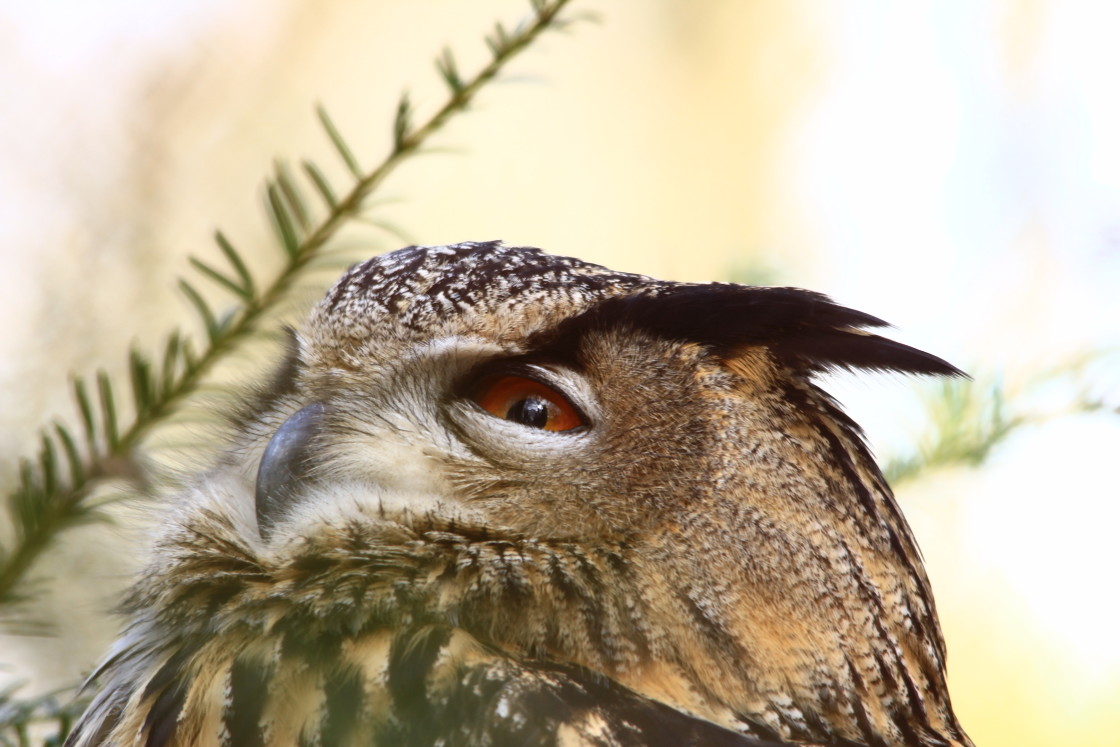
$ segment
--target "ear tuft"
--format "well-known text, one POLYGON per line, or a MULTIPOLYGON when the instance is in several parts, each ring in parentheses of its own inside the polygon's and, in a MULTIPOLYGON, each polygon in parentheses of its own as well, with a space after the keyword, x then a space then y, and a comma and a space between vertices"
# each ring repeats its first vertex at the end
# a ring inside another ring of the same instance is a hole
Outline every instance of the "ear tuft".
POLYGON ((568 320, 552 333, 550 342, 569 345, 590 329, 627 325, 660 337, 698 343, 710 347, 718 356, 733 357, 745 347, 765 346, 783 364, 806 373, 837 369, 863 369, 932 375, 965 376, 963 372, 939 357, 863 330, 888 326, 882 319, 837 304, 823 294, 789 287, 755 287, 721 283, 664 285, 630 295, 606 299, 577 317, 568 320))

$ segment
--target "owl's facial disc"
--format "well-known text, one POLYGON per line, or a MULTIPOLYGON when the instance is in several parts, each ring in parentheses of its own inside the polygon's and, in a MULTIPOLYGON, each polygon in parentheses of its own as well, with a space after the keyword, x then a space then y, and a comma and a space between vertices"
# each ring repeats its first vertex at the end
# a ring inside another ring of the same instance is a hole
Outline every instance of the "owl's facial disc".
POLYGON ((297 487, 307 474, 311 464, 312 444, 322 428, 326 407, 321 403, 312 403, 299 410, 284 422, 267 444, 258 469, 256 485, 255 502, 258 525, 262 538, 267 540, 271 531, 289 512, 297 500, 297 487))
POLYGON ((315 384, 317 399, 292 413, 269 438, 257 467, 255 514, 260 537, 271 546, 356 509, 380 522, 386 518, 407 524, 417 517, 464 518, 523 531, 545 530, 541 522, 567 526, 567 515, 560 505, 579 505, 579 466, 591 458, 604 419, 596 395, 584 374, 566 362, 502 349, 486 342, 453 338, 427 342, 379 365, 352 371, 328 370, 315 384), (539 496, 545 484, 564 495, 554 516, 528 510, 527 491, 539 496), (484 490, 460 491, 465 480, 487 486, 484 490))

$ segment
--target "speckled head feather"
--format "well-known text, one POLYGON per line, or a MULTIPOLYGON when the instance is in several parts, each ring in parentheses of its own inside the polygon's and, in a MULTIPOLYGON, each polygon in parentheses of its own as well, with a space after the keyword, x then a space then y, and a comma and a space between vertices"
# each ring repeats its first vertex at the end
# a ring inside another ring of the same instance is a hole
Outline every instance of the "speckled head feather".
POLYGON ((254 401, 226 455, 177 498, 147 569, 125 601, 126 630, 96 675, 102 687, 69 745, 666 745, 971 747, 948 701, 944 648, 930 587, 915 541, 855 425, 813 381, 814 373, 834 367, 955 375, 957 370, 938 358, 866 331, 884 322, 801 289, 665 282, 495 242, 401 249, 352 268, 316 307, 267 393, 254 401))
POLYGON ((535 248, 503 246, 499 241, 434 247, 411 247, 373 258, 348 270, 313 312, 310 326, 326 339, 430 339, 434 335, 469 334, 482 328, 490 335, 496 327, 501 339, 521 340, 531 332, 554 323, 557 313, 565 315, 578 312, 604 299, 661 284, 645 276, 615 272, 575 259, 549 255, 535 248))
POLYGON ((726 354, 746 345, 767 345, 787 361, 813 371, 831 367, 866 368, 925 374, 962 375, 954 366, 932 355, 860 330, 887 325, 876 317, 837 305, 822 294, 795 288, 752 287, 726 283, 699 284, 658 281, 643 275, 617 272, 573 258, 552 256, 532 247, 506 247, 497 241, 432 247, 412 246, 356 265, 337 282, 313 314, 308 326, 335 348, 337 340, 429 339, 434 335, 467 335, 480 332, 504 342, 551 338, 555 344, 574 343, 572 336, 592 327, 632 326, 669 339, 700 342, 726 354), (557 326, 557 316, 567 317, 557 326))

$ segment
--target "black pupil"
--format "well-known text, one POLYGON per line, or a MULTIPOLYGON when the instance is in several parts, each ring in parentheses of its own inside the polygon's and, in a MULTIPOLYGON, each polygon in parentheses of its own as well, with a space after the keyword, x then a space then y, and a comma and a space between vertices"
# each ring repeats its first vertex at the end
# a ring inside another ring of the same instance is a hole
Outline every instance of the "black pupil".
POLYGON ((516 402, 507 410, 506 419, 529 427, 540 428, 546 427, 549 419, 549 403, 540 397, 530 396, 516 402))

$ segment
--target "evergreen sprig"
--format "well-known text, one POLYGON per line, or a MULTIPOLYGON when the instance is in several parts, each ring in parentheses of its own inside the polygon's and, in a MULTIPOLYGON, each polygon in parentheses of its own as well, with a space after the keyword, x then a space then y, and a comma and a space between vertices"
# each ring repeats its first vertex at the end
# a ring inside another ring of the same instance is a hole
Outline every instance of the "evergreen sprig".
POLYGON ((976 466, 984 462, 994 448, 1028 420, 1026 415, 1009 411, 1002 387, 998 385, 979 385, 971 380, 940 381, 938 389, 925 400, 927 431, 919 440, 915 452, 907 456, 889 460, 883 472, 889 481, 895 485, 917 477, 926 470, 955 465, 976 466))
POLYGON ((1120 407, 1093 392, 1086 375, 1086 368, 1105 356, 1099 352, 1066 362, 1036 374, 1012 396, 1008 395, 1007 387, 998 380, 952 380, 940 382, 939 386, 925 401, 926 431, 917 441, 914 453, 888 460, 883 472, 893 485, 917 478, 929 470, 955 466, 976 467, 986 462, 996 448, 1025 427, 1041 424, 1059 417, 1096 413, 1120 414, 1120 407), (1064 397, 1060 405, 1047 408, 1031 406, 1032 393, 1060 380, 1075 384, 1076 395, 1072 398, 1064 397))
POLYGON ((560 14, 570 0, 530 0, 531 16, 510 31, 499 24, 485 40, 491 52, 490 61, 471 77, 463 78, 452 54, 445 49, 435 65, 450 94, 436 113, 419 123, 407 93, 401 96, 392 126, 392 145, 389 154, 373 169, 365 170, 324 108, 318 106, 318 118, 352 179, 345 191, 337 191, 317 165, 307 160, 301 164, 306 183, 323 203, 325 212, 315 210, 305 197, 305 192, 287 166, 278 164, 266 190, 266 208, 286 262, 272 279, 260 283, 229 239, 219 232, 214 237, 224 261, 215 264, 192 256, 189 264, 198 275, 234 297, 235 305, 225 313, 216 313, 194 280, 180 279, 179 286, 201 321, 207 338, 196 353, 185 333, 173 330, 159 355, 153 358, 135 347, 129 353, 131 416, 121 410, 115 385, 104 370, 97 373, 92 384, 84 378, 74 378, 73 391, 82 428, 79 440, 60 422, 43 431, 38 457, 21 461, 19 485, 6 502, 13 534, 0 549, 0 608, 27 599, 26 577, 32 565, 63 531, 101 518, 102 503, 90 499, 94 489, 108 478, 123 478, 140 485, 144 476, 136 455, 146 436, 182 407, 194 395, 213 368, 255 331, 264 317, 286 298, 294 283, 342 226, 361 215, 371 194, 389 174, 457 114, 466 110, 476 94, 497 76, 506 64, 546 30, 566 27, 572 22, 560 14))

